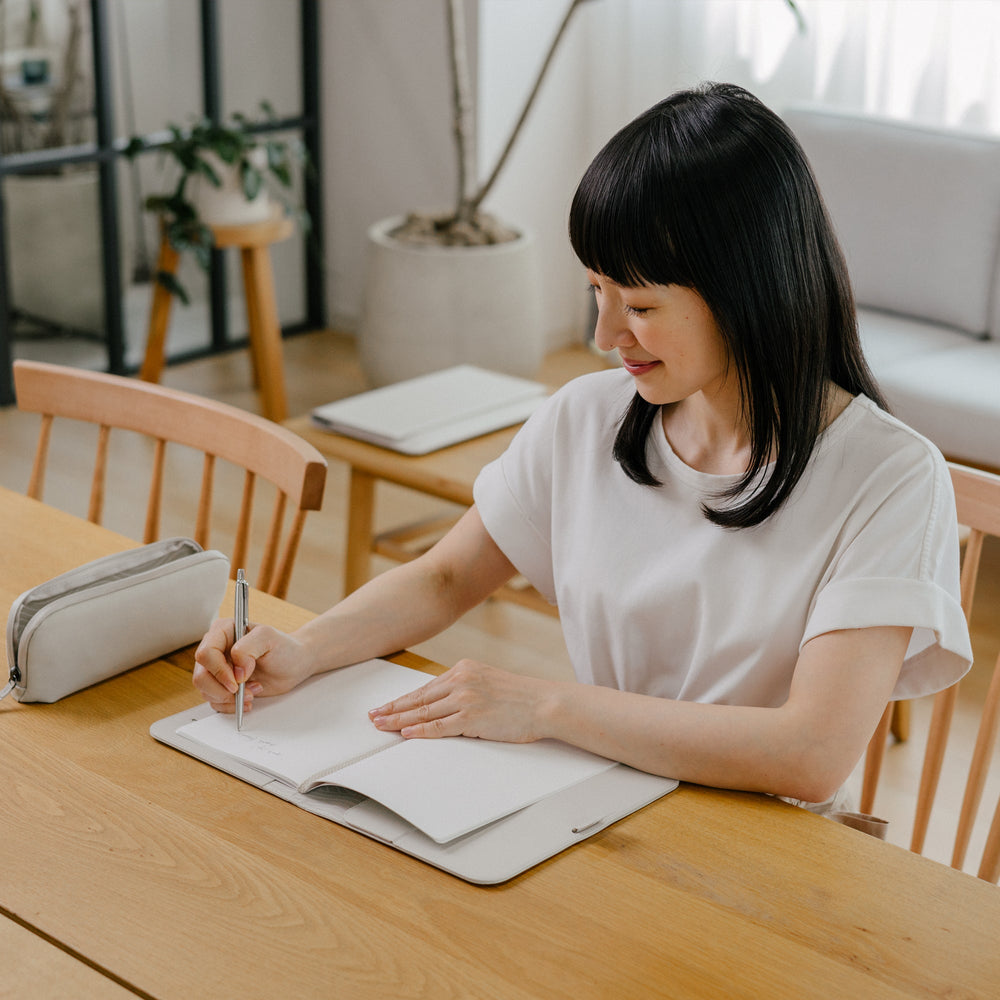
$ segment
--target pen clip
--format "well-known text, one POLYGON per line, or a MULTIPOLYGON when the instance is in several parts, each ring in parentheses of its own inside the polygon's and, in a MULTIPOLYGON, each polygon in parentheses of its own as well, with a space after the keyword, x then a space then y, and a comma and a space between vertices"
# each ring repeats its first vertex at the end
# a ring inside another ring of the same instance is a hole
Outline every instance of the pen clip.
POLYGON ((239 569, 235 585, 235 638, 238 642, 246 633, 248 626, 248 586, 243 569, 239 569))

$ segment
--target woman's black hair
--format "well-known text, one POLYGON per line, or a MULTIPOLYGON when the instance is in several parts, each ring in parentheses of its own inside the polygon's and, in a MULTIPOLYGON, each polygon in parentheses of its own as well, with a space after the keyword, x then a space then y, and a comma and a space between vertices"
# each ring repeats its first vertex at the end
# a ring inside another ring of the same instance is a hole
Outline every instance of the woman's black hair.
MULTIPOLYGON (((863 393, 883 408, 887 407, 862 353, 847 267, 806 157, 787 125, 748 91, 731 84, 708 84, 668 97, 621 129, 596 156, 581 180, 572 203, 569 224, 571 245, 585 267, 625 287, 678 284, 696 290, 712 312, 739 378, 744 414, 750 433, 751 457, 746 473, 717 499, 729 503, 704 509, 709 520, 726 527, 749 527, 763 522, 784 503, 803 474, 822 428, 830 382, 854 394, 863 393)), ((621 421, 613 455, 632 480, 648 485, 660 485, 649 469, 645 444, 660 408, 635 395, 621 421)))

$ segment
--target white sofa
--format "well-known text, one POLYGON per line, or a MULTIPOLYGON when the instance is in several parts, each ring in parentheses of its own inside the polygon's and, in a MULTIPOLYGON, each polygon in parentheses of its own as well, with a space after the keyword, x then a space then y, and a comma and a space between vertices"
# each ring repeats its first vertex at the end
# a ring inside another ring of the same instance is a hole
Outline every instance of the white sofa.
POLYGON ((1000 470, 1000 137, 926 127, 814 107, 796 106, 783 115, 807 152, 845 252, 859 309, 859 324, 867 358, 895 414, 937 444, 947 457, 1000 470))

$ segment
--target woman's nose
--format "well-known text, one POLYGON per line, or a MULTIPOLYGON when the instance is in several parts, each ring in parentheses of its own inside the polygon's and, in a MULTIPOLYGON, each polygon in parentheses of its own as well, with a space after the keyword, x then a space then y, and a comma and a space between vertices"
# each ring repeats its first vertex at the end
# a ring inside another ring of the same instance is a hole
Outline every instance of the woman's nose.
POLYGON ((625 344, 632 342, 634 339, 627 323, 627 319, 620 310, 613 310, 607 305, 598 305, 595 327, 595 343, 599 350, 607 352, 612 351, 625 344))

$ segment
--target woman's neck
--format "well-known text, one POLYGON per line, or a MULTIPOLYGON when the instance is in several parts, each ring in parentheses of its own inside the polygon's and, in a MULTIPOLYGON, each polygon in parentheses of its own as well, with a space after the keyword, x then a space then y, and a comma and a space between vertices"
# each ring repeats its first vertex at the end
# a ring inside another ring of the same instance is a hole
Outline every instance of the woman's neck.
MULTIPOLYGON (((689 467, 703 473, 719 475, 743 475, 749 467, 751 456, 751 438, 739 398, 731 395, 709 397, 703 393, 696 394, 661 408, 661 421, 664 433, 674 454, 689 467)), ((830 382, 825 402, 825 410, 821 430, 830 425, 846 408, 853 398, 849 392, 830 382)))
POLYGON ((750 435, 738 401, 710 399, 703 393, 697 393, 675 403, 664 405, 661 410, 661 423, 668 442, 675 455, 689 467, 703 473, 719 475, 743 475, 749 466, 751 449, 750 435))

